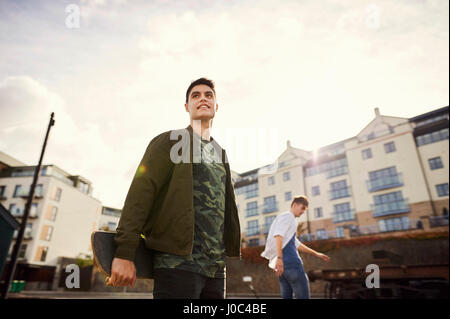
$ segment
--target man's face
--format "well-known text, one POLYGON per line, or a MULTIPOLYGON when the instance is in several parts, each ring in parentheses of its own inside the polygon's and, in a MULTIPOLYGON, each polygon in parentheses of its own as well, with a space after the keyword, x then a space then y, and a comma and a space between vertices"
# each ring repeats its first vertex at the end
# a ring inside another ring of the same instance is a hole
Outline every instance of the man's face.
POLYGON ((218 108, 216 101, 215 95, 212 89, 208 85, 201 84, 193 87, 189 94, 188 98, 188 102, 185 106, 186 112, 189 112, 191 120, 208 120, 213 119, 218 108))
POLYGON ((305 212, 307 208, 304 204, 300 204, 294 203, 293 206, 293 210, 295 217, 299 217, 300 216, 305 212))

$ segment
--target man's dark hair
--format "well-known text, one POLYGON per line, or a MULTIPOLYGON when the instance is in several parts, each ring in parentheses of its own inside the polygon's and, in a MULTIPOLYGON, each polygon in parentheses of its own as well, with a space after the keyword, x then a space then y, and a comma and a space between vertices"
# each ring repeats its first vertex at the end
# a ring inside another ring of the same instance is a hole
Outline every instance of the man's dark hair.
POLYGON ((186 95, 186 103, 188 103, 188 101, 189 95, 193 87, 197 86, 195 85, 199 85, 203 84, 206 85, 210 87, 214 93, 214 95, 216 95, 214 82, 212 80, 205 78, 202 77, 192 82, 191 83, 187 90, 186 95))
POLYGON ((309 202, 306 196, 302 195, 300 195, 295 197, 294 196, 293 202, 292 200, 291 207, 292 207, 294 203, 300 204, 304 204, 306 208, 308 207, 309 203, 309 202))

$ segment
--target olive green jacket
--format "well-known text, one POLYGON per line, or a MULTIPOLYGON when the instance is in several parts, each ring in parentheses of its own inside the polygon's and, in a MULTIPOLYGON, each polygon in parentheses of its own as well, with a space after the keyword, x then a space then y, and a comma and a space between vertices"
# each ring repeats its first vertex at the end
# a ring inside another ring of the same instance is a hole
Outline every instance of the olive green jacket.
MULTIPOLYGON (((142 234, 145 238, 145 243, 148 248, 177 255, 188 256, 192 252, 194 237, 193 180, 193 159, 197 154, 193 146, 193 130, 190 125, 185 129, 164 132, 155 137, 149 144, 133 179, 126 198, 115 237, 116 248, 115 257, 133 260, 142 234), (172 160, 181 150, 185 160, 177 163, 172 160)), ((224 231, 223 235, 226 255, 230 257, 240 257, 240 227, 230 169, 225 150, 222 149, 222 161, 226 170, 226 200, 224 220, 224 231)))

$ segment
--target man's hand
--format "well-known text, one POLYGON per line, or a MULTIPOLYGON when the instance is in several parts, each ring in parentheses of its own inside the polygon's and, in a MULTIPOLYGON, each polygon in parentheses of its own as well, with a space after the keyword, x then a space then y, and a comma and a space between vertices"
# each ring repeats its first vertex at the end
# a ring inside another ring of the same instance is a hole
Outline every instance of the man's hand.
POLYGON ((275 267, 275 271, 278 276, 281 276, 284 270, 283 261, 281 258, 277 258, 276 266, 275 267))
POLYGON ((111 270, 111 276, 107 284, 113 286, 129 286, 134 287, 136 280, 136 271, 135 267, 134 262, 129 260, 118 258, 114 258, 112 263, 111 270))
POLYGON ((316 257, 317 255, 317 257, 322 259, 323 261, 328 262, 330 259, 331 258, 326 255, 322 253, 317 253, 316 257))

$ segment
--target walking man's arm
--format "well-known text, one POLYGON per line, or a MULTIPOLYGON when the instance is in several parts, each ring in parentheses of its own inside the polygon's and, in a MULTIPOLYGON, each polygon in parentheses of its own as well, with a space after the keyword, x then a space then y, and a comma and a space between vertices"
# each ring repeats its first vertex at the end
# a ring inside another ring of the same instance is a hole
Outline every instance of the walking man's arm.
POLYGON ((311 254, 319 258, 320 258, 326 262, 327 262, 331 259, 328 256, 322 253, 320 253, 308 247, 302 243, 301 242, 297 249, 300 252, 311 254))

